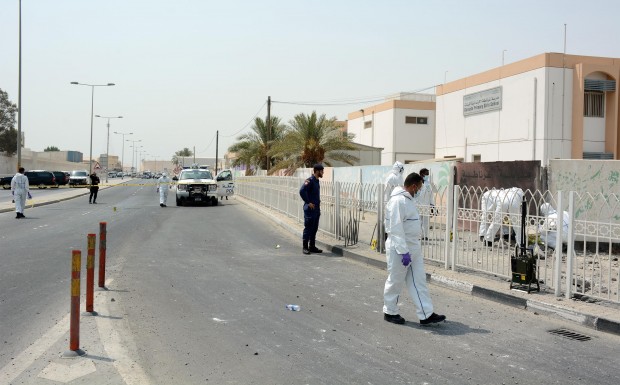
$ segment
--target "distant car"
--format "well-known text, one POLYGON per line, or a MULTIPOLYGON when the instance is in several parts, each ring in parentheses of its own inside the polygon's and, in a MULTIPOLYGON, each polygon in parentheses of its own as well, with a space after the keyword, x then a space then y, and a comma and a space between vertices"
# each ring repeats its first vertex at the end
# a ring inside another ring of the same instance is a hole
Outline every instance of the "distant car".
POLYGON ((108 178, 113 178, 117 177, 117 173, 115 172, 108 172, 108 178))
POLYGON ((0 185, 1 185, 3 189, 10 189, 10 184, 13 177, 14 176, 8 176, 0 178, 0 185))
POLYGON ((68 184, 69 180, 69 174, 62 171, 52 171, 53 175, 54 173, 55 180, 57 187, 59 186, 68 184))
POLYGON ((90 183, 90 178, 87 170, 73 170, 70 175, 69 182, 69 186, 71 187, 75 187, 82 186, 87 187, 90 183))
POLYGON ((176 182, 176 202, 177 206, 181 206, 186 203, 210 203, 215 207, 218 203, 218 199, 217 190, 218 186, 209 170, 194 168, 182 170, 178 177, 173 178, 176 182))
POLYGON ((234 195, 234 183, 233 179, 232 170, 226 169, 219 172, 216 178, 217 183, 218 187, 217 192, 220 199, 226 198, 228 201, 228 197, 234 195))

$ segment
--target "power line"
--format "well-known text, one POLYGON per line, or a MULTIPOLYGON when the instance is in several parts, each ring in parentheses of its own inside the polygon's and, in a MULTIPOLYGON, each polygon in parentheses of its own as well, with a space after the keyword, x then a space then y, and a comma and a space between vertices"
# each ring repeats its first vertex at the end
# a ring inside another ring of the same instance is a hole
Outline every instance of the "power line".
POLYGON ((214 136, 211 141, 207 147, 200 151, 201 153, 205 153, 209 148, 213 142, 213 141, 215 138, 215 136, 214 136))
MULTIPOLYGON (((328 106, 349 105, 363 104, 387 100, 392 94, 388 94, 390 95, 385 95, 379 98, 367 99, 360 99, 352 98, 336 100, 314 101, 277 101, 273 100, 272 103, 296 105, 328 106)), ((399 96, 405 95, 410 95, 417 94, 423 91, 431 89, 435 87, 434 85, 428 87, 420 89, 415 91, 399 94, 399 96)))
POLYGON ((262 110, 265 106, 267 102, 265 101, 261 106, 260 108, 252 118, 239 130, 233 134, 229 135, 220 135, 221 137, 226 138, 235 136, 247 128, 248 125, 252 123, 262 110))

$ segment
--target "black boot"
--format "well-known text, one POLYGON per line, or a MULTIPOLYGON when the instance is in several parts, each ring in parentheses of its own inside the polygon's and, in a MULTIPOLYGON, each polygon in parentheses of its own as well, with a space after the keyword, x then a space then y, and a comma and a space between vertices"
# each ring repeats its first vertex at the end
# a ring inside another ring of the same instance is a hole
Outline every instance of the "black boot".
POLYGON ((315 245, 315 241, 313 239, 310 243, 309 251, 313 253, 322 253, 322 250, 317 248, 315 245))
POLYGON ((308 241, 304 240, 303 241, 303 254, 310 254, 310 250, 308 248, 308 241))

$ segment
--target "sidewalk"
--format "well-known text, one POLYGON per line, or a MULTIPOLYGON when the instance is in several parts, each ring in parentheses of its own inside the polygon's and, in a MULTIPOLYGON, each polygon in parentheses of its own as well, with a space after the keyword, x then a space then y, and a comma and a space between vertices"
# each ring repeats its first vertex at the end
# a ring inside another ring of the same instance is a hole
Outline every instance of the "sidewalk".
MULTIPOLYGON (((544 314, 569 321, 592 329, 620 336, 620 306, 614 303, 599 301, 592 301, 587 298, 580 300, 557 297, 551 292, 546 292, 542 284, 540 292, 533 292, 529 294, 523 291, 511 290, 509 280, 473 271, 462 272, 449 270, 427 261, 426 265, 427 279, 432 283, 475 296, 540 314, 544 314)), ((354 246, 344 247, 343 242, 319 233, 317 237, 317 243, 326 250, 338 255, 385 270, 386 266, 385 255, 376 252, 367 245, 359 243, 354 246)), ((301 243, 303 224, 285 215, 258 205, 253 202, 236 194, 238 201, 261 213, 284 229, 299 237, 301 243)), ((365 230, 360 227, 360 232, 365 230)))
MULTIPOLYGON (((38 207, 59 202, 90 194, 89 188, 81 187, 71 188, 66 185, 59 188, 62 191, 52 197, 38 197, 37 191, 41 191, 36 187, 30 189, 33 196, 34 207, 38 207)), ((126 179, 114 178, 110 178, 107 183, 101 183, 99 189, 103 190, 125 182, 131 181, 131 178, 126 179)), ((10 202, 6 202, 0 203, 0 213, 14 211, 15 209, 15 204, 10 202)), ((31 208, 31 200, 27 201, 26 209, 31 208)))

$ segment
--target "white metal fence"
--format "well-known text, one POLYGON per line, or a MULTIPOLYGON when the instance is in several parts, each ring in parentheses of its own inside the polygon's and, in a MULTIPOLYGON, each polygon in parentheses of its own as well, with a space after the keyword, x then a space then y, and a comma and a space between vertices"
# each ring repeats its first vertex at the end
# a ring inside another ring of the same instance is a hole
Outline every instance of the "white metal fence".
MULTIPOLYGON (((475 270, 510 279, 511 275, 510 257, 514 254, 520 227, 525 225, 526 247, 531 248, 537 260, 537 277, 544 287, 569 298, 576 293, 620 303, 620 271, 618 257, 620 253, 620 198, 613 194, 578 194, 574 192, 522 191, 527 207, 526 224, 521 224, 521 211, 513 208, 520 205, 513 196, 502 195, 500 190, 455 186, 433 189, 433 205, 418 205, 420 215, 427 220, 426 236, 422 243, 425 258, 444 264, 446 268, 475 270), (485 197, 496 195, 493 210, 481 206, 485 197), (481 227, 497 231, 489 242, 482 238, 481 227), (557 210, 556 218, 540 211, 545 203, 557 210), (569 220, 564 223, 564 210, 569 220)), ((356 245, 367 246, 379 253, 383 248, 383 184, 373 184, 327 182, 321 181, 321 216, 319 231, 344 242, 345 246, 356 245)), ((236 193, 297 220, 303 224, 303 210, 299 190, 304 178, 260 176, 236 178, 236 193)))

